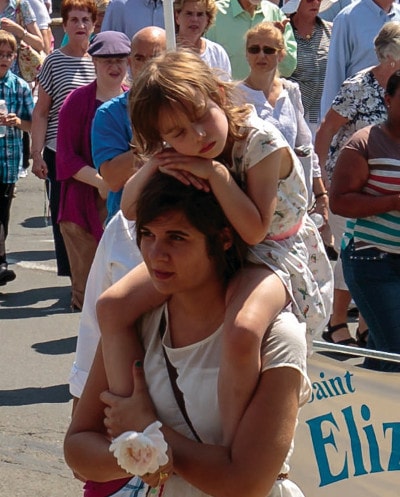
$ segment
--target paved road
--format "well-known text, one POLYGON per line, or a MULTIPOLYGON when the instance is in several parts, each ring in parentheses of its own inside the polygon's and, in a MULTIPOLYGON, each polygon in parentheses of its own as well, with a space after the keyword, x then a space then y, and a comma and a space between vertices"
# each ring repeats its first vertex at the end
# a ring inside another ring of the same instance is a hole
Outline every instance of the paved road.
POLYGON ((10 228, 7 243, 10 265, 17 275, 16 280, 0 288, 0 497, 72 497, 81 495, 81 484, 73 478, 63 460, 62 443, 65 430, 68 425, 71 406, 67 383, 68 375, 76 344, 76 336, 79 314, 70 312, 69 307, 70 292, 69 279, 56 276, 51 227, 46 225, 44 215, 44 185, 31 174, 17 183, 17 193, 12 207, 10 228))

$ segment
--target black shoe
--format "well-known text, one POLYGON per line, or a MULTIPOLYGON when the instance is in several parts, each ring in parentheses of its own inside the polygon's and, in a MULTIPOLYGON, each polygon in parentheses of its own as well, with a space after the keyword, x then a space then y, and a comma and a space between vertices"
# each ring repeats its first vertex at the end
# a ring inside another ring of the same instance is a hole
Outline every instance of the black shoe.
POLYGON ((16 275, 14 271, 8 269, 7 263, 4 263, 0 264, 0 286, 3 286, 12 281, 16 278, 16 275))

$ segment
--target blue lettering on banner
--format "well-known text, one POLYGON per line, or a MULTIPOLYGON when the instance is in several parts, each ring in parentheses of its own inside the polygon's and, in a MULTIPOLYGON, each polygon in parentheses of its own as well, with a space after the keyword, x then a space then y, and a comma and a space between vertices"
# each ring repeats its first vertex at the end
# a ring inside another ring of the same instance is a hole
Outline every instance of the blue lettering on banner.
MULTIPOLYGON (((369 422, 371 418, 371 409, 364 404, 359 407, 359 416, 355 417, 354 412, 355 406, 348 406, 334 414, 330 412, 306 421, 309 427, 320 478, 320 487, 332 484, 350 477, 387 471, 400 471, 400 422, 384 423, 378 427, 369 422), (377 434, 390 443, 389 456, 386 466, 382 464, 377 434), (330 456, 334 459, 335 466, 341 466, 335 475, 331 469, 330 456), (338 440, 344 437, 348 442, 345 447, 338 447, 338 440)), ((313 388, 316 399, 320 399, 355 392, 351 382, 351 375, 348 371, 343 377, 344 381, 337 381, 325 380, 313 383, 313 388)), ((324 373, 319 376, 324 379, 324 373)), ((342 379, 337 377, 333 380, 342 379)))
POLYGON ((383 429, 385 436, 387 429, 392 430, 392 447, 393 449, 389 461, 388 467, 388 471, 400 471, 400 423, 395 422, 391 423, 383 423, 383 429))
POLYGON ((342 376, 344 377, 338 376, 331 378, 325 380, 325 373, 321 371, 319 375, 322 381, 317 381, 312 383, 312 395, 309 401, 310 404, 315 400, 321 400, 350 393, 354 393, 355 389, 352 383, 352 378, 354 375, 348 371, 342 376))

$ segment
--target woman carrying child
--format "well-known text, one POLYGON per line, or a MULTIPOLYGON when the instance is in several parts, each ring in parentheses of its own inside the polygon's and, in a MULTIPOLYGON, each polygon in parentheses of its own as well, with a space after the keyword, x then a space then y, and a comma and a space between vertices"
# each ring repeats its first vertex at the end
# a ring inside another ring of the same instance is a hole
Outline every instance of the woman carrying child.
POLYGON ((139 198, 136 226, 137 241, 155 288, 169 300, 143 316, 137 328, 144 350, 144 362, 136 361, 133 370, 126 371, 128 379, 134 377, 135 388, 132 397, 119 398, 104 390, 109 388, 99 347, 84 390, 75 410, 65 441, 65 458, 71 468, 85 480, 85 497, 208 497, 242 497, 244 492, 249 496, 304 497, 301 491, 289 478, 289 463, 299 406, 306 402, 310 393, 310 383, 306 374, 306 352, 305 325, 299 323, 291 312, 284 311, 274 320, 263 340, 259 352, 262 364, 255 392, 235 432, 229 447, 222 446, 224 420, 219 411, 217 387, 223 337, 222 326, 226 310, 226 293, 229 283, 245 261, 246 248, 230 225, 213 194, 181 183, 173 177, 157 172, 147 182, 139 198), (144 431, 158 435, 158 444, 163 461, 149 467, 154 451, 139 450, 145 457, 139 457, 140 467, 132 464, 138 454, 129 441, 122 441, 129 435, 125 433, 111 444, 110 437, 119 435, 127 430, 144 431), (110 450, 121 444, 129 447, 126 457, 110 450), (174 272, 174 278, 161 278, 157 268, 174 272), (170 370, 179 372, 176 382, 169 375, 170 370), (111 406, 105 409, 107 418, 104 422, 104 401, 111 406))
MULTIPOLYGON (((308 197, 301 165, 281 134, 272 124, 260 120, 250 106, 237 106, 237 97, 231 84, 220 80, 195 54, 182 51, 167 53, 153 60, 135 82, 131 95, 130 106, 135 142, 141 152, 150 159, 125 186, 121 207, 128 218, 136 218, 136 200, 151 176, 158 170, 174 176, 185 184, 213 192, 230 222, 245 242, 250 246, 249 263, 230 283, 226 297, 227 308, 224 321, 222 356, 219 380, 219 402, 224 421, 224 440, 228 444, 257 383, 260 369, 260 344, 267 328, 278 314, 290 303, 297 318, 307 324, 309 338, 324 327, 329 317, 332 295, 332 272, 317 229, 307 214, 308 197)), ((131 332, 132 324, 141 314, 164 301, 166 296, 156 292, 145 268, 139 267, 102 295, 98 303, 98 314, 102 335, 105 365, 111 392, 128 396, 132 390, 132 383, 126 383, 127 371, 138 354, 138 347, 131 348, 136 336, 131 332)), ((175 274, 163 270, 161 265, 155 269, 159 281, 173 279, 175 274)))

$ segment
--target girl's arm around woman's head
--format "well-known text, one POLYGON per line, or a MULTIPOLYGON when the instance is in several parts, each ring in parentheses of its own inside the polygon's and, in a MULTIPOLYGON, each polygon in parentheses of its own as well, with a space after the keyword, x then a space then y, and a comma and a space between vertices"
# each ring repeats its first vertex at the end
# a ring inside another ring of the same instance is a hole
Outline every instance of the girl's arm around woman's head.
POLYGON ((153 158, 147 161, 125 184, 121 200, 121 209, 125 217, 130 220, 136 220, 136 204, 142 190, 149 179, 158 169, 160 167, 160 163, 155 156, 153 158))

